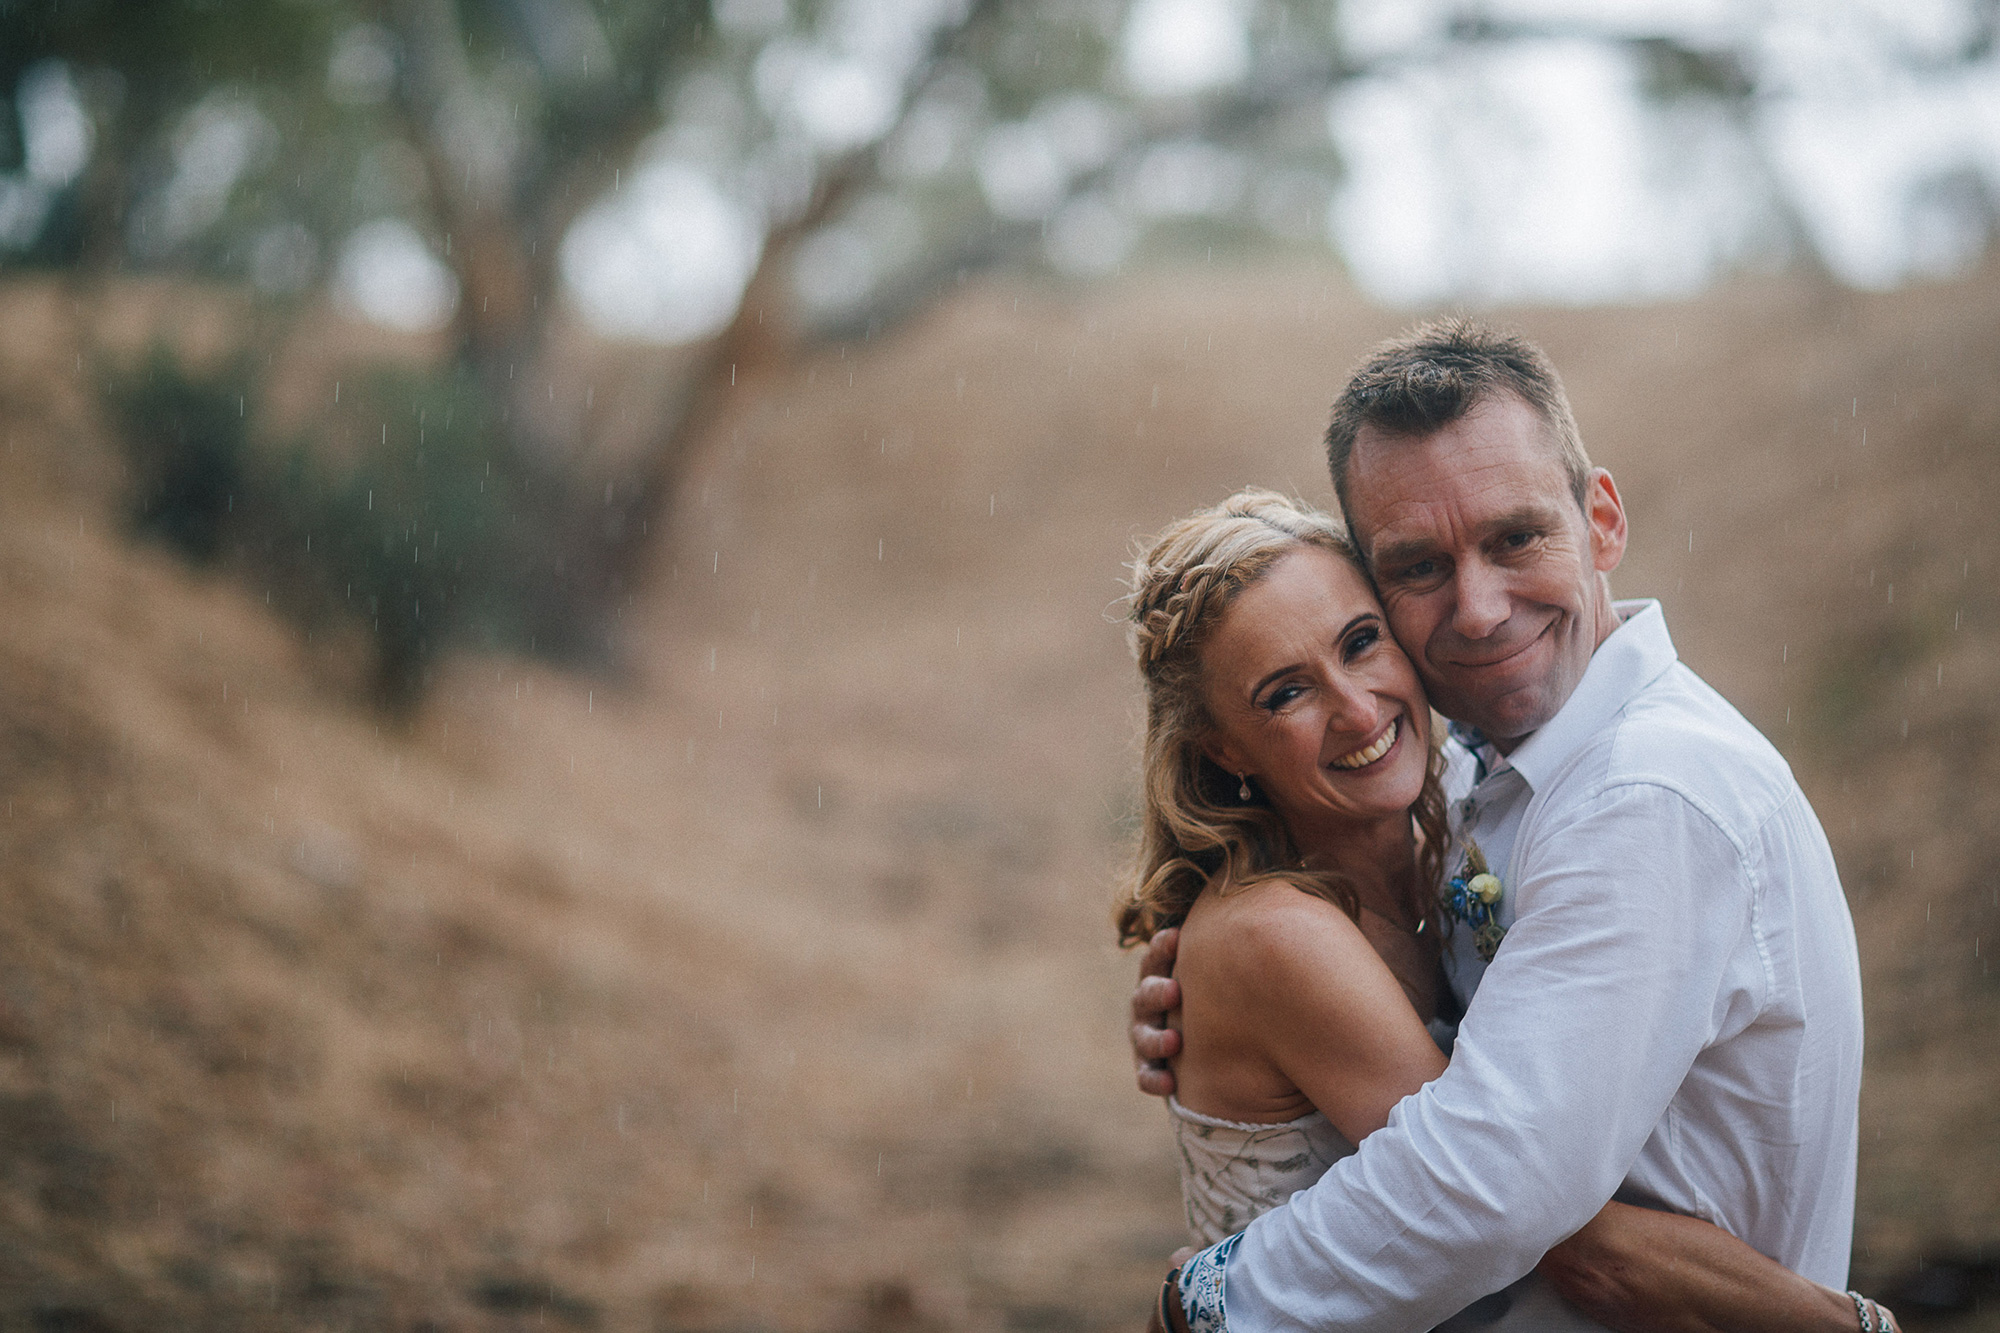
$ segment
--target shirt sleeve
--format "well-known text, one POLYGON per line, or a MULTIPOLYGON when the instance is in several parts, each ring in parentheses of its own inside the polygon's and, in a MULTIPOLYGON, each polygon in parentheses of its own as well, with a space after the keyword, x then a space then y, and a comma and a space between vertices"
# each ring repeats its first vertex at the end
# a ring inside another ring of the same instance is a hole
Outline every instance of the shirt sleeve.
POLYGON ((1179 1269, 1177 1284, 1183 1315, 1190 1333, 1224 1333, 1226 1321, 1222 1300, 1222 1293, 1228 1262, 1241 1237, 1239 1232, 1189 1258, 1179 1269))
POLYGON ((1721 1021, 1729 960, 1752 928, 1754 883, 1739 848, 1685 794, 1643 782, 1601 792, 1540 837, 1525 826, 1514 860, 1520 882, 1503 886, 1519 913, 1471 1003, 1446 1073, 1399 1104, 1387 1124, 1311 1188, 1251 1223, 1230 1259, 1223 1291, 1231 1333, 1272 1333, 1339 1328, 1422 1330, 1527 1273, 1550 1247, 1574 1233, 1612 1197, 1721 1021))

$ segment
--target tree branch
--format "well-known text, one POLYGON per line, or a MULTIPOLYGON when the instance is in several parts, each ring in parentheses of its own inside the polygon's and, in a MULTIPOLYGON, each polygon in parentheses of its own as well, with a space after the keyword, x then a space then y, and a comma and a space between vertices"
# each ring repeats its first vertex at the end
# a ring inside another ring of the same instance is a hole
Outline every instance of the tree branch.
POLYGON ((729 389, 744 371, 781 359, 797 338, 787 291, 789 266, 801 241, 846 205, 859 189, 878 178, 881 145, 893 136, 978 28, 995 20, 1009 0, 973 0, 962 18, 935 33, 920 67, 907 82, 891 127, 875 140, 842 156, 820 174, 805 209, 771 231, 733 319, 711 342, 692 373, 680 409, 663 431, 657 445, 636 467, 635 484, 617 488, 632 497, 610 529, 618 534, 609 557, 621 579, 636 576, 642 534, 651 530, 649 518, 667 511, 694 447, 726 414, 729 389))

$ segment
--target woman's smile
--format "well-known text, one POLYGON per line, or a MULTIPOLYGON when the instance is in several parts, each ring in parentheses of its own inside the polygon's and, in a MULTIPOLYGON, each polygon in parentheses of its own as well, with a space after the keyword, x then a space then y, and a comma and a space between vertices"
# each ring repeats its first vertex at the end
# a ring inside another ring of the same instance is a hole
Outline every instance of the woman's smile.
POLYGON ((1330 767, 1346 770, 1358 770, 1376 763, 1387 756, 1398 740, 1400 732, 1400 717, 1391 720, 1382 733, 1367 745, 1332 760, 1330 767))

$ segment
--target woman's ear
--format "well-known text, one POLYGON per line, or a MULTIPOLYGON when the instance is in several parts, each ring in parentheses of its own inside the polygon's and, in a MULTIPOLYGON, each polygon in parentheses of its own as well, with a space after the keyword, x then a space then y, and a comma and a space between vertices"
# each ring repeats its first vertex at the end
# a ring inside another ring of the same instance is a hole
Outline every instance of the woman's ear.
POLYGON ((1201 741, 1200 748, 1203 755, 1232 776, 1240 779, 1248 774, 1248 765, 1241 763, 1234 749, 1225 738, 1212 734, 1201 741))

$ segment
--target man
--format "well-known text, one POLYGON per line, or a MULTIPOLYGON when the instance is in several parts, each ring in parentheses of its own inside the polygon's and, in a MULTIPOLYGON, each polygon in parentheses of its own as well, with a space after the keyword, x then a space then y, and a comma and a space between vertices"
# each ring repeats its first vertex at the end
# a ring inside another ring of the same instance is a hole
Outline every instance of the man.
MULTIPOLYGON (((1611 475, 1587 462, 1558 376, 1537 347, 1468 320, 1431 323, 1375 351, 1338 399, 1327 441, 1334 485, 1395 633, 1454 732, 1451 783, 1460 885, 1484 868, 1499 878, 1497 901, 1460 891, 1446 969, 1468 1006, 1447 1073, 1399 1105, 1389 1123, 1309 1190, 1183 1265, 1166 1303, 1199 1333, 1429 1328, 1480 1295, 1505 1289, 1613 1198, 1708 1220, 1809 1279, 1844 1287, 1851 1237, 1861 1043, 1860 987, 1852 926, 1825 837, 1783 759, 1745 720, 1677 660, 1657 602, 1613 603, 1607 583, 1627 544, 1625 512, 1611 475)), ((1150 1062, 1178 1049, 1159 1014, 1178 1003, 1168 938, 1151 950, 1135 1003, 1134 1049, 1150 1062)), ((1140 1072, 1146 1091, 1171 1091, 1171 1075, 1154 1063, 1140 1072)))

